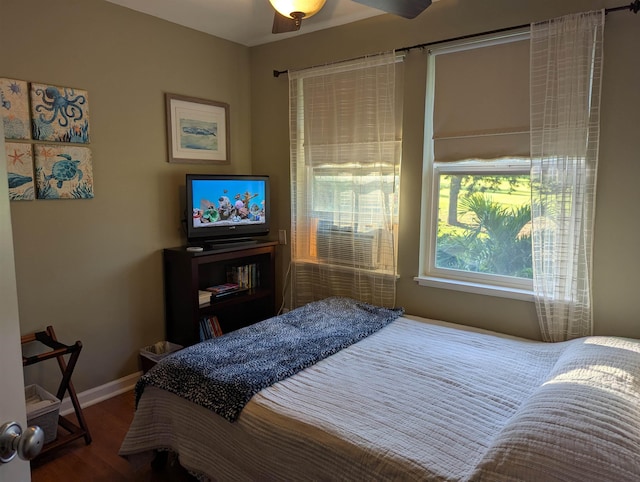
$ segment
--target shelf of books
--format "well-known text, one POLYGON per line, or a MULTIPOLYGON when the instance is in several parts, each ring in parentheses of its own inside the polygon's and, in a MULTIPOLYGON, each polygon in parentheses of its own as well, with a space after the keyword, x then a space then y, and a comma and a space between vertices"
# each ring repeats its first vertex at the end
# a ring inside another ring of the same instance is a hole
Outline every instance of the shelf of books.
POLYGON ((200 341, 205 341, 217 337, 221 336, 223 334, 218 318, 213 315, 211 316, 207 316, 201 319, 199 329, 200 341))
POLYGON ((227 282, 207 287, 203 290, 199 290, 199 303, 201 308, 224 300, 233 296, 251 294, 256 292, 260 286, 260 267, 256 262, 250 264, 235 266, 228 266, 226 270, 227 282))

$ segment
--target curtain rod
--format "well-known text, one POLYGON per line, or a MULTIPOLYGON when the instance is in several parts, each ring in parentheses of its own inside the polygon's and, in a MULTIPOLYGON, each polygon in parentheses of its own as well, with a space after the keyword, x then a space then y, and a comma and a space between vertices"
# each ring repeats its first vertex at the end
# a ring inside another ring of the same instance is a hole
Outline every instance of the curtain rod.
MULTIPOLYGON (((452 38, 424 43, 402 48, 396 49, 396 52, 410 51, 414 49, 423 48, 449 42, 465 40, 477 37, 511 31, 525 28, 530 26, 530 24, 524 24, 522 25, 508 27, 477 33, 460 36, 452 38)), ((635 1, 627 5, 605 9, 605 14, 612 12, 627 10, 637 14, 640 10, 640 0, 633 0, 635 1)), ((282 74, 288 73, 288 70, 282 70, 280 71, 273 69, 273 76, 277 78, 282 74)), ((363 57, 358 57, 350 60, 355 60, 363 57)))

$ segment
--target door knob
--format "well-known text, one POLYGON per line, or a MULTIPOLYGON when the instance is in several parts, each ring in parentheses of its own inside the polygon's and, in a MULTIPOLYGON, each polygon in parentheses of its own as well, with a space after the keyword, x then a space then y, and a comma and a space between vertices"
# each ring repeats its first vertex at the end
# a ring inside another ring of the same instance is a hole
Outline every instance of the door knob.
POLYGON ((17 455, 24 460, 31 460, 39 454, 44 444, 44 431, 38 426, 33 426, 29 427, 23 432, 21 426, 16 422, 9 422, 4 424, 0 428, 0 463, 5 463, 9 462, 17 455))

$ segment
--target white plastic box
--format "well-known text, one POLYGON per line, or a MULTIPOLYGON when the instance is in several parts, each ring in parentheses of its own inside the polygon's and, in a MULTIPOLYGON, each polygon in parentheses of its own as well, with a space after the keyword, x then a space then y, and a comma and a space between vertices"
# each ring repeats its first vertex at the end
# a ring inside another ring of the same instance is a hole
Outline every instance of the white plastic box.
POLYGON ((170 354, 183 348, 183 346, 167 341, 161 341, 151 345, 150 345, 140 349, 140 357, 143 371, 145 373, 163 358, 170 354))
POLYGON ((28 426, 37 425, 44 431, 44 443, 48 443, 54 441, 57 437, 57 431, 60 405, 61 401, 56 397, 37 385, 29 385, 25 387, 25 393, 27 417, 28 426))

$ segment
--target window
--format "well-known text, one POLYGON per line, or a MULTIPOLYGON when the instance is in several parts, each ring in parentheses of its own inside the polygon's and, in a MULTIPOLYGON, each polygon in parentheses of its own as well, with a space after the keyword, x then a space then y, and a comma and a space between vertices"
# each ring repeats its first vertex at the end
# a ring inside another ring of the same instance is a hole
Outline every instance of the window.
POLYGON ((434 192, 438 193, 433 206, 434 216, 437 222, 433 227, 435 231, 432 236, 434 257, 431 264, 431 272, 440 277, 452 277, 475 282, 483 282, 526 289, 530 287, 532 272, 530 227, 531 222, 529 160, 513 159, 488 163, 474 161, 434 165, 434 192))
POLYGON ((446 46, 431 52, 428 66, 423 203, 422 250, 420 273, 417 279, 421 284, 528 299, 532 288, 530 161, 529 154, 529 45, 528 34, 518 33, 498 39, 475 41, 462 45, 446 46))
POLYGON ((390 166, 388 174, 379 169, 350 169, 343 167, 326 167, 314 168, 312 172, 312 215, 322 223, 341 229, 349 229, 359 233, 369 232, 373 230, 385 228, 385 216, 380 216, 381 213, 389 212, 393 213, 393 218, 397 218, 397 177, 394 167, 390 166))
POLYGON ((386 168, 378 168, 335 166, 326 166, 308 169, 311 179, 308 188, 307 195, 311 205, 304 220, 298 220, 296 233, 299 242, 305 239, 300 235, 303 224, 309 234, 307 242, 298 243, 297 259, 354 268, 361 270, 370 270, 380 273, 394 274, 395 264, 395 243, 391 235, 397 232, 398 208, 398 183, 397 166, 390 165, 386 168))
POLYGON ((386 306, 394 306, 396 278, 396 238, 398 218, 398 193, 401 152, 401 92, 397 88, 396 77, 402 75, 401 58, 390 52, 377 56, 289 73, 290 87, 291 190, 292 202, 290 307, 294 307, 329 296, 345 296, 386 306))

